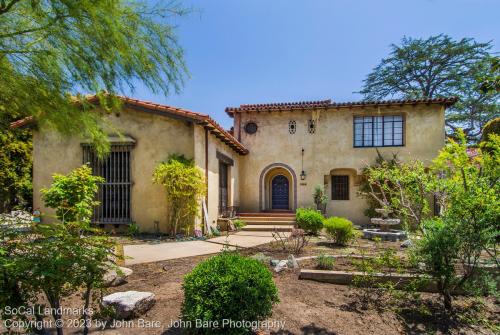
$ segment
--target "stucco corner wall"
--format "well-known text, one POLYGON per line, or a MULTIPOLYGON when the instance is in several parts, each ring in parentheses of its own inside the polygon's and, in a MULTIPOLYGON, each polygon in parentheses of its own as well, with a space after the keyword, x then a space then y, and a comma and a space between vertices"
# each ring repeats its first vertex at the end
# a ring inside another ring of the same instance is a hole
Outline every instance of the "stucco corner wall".
MULTIPOLYGON (((183 154, 188 158, 194 158, 194 140, 193 131, 194 127, 193 123, 130 109, 126 109, 117 115, 111 115, 106 118, 115 127, 136 140, 135 146, 131 152, 131 172, 132 176, 131 199, 131 215, 132 221, 137 223, 142 231, 155 232, 155 221, 159 222, 158 226, 161 232, 167 232, 167 221, 168 213, 165 192, 162 186, 153 184, 152 179, 153 172, 157 164, 167 159, 170 154, 174 153, 183 154)), ((58 134, 42 129, 34 132, 34 147, 33 152, 34 164, 33 168, 34 208, 40 208, 45 215, 44 220, 49 218, 54 212, 44 207, 40 197, 40 189, 51 185, 53 173, 67 173, 83 164, 82 157, 81 139, 74 137, 61 138, 58 134)))

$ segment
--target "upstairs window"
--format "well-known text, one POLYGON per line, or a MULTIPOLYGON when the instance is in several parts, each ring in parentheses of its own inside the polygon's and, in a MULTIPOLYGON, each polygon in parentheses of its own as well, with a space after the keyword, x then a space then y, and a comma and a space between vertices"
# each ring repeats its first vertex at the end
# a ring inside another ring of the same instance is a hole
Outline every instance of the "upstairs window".
POLYGON ((394 116, 354 116, 354 147, 373 147, 396 146, 404 146, 404 121, 403 116, 399 115, 394 116))

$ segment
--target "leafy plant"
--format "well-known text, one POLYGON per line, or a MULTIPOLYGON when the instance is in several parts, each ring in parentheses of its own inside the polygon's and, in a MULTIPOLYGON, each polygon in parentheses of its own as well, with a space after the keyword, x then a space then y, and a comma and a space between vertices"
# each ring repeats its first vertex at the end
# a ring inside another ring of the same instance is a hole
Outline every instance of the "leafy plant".
MULTIPOLYGON (((15 227, 11 229, 0 229, 0 263, 2 267, 0 274, 0 312, 4 312, 6 306, 22 306, 29 308, 39 301, 39 295, 43 294, 51 309, 51 315, 56 322, 58 335, 63 334, 63 327, 59 322, 62 318, 62 299, 82 289, 85 312, 83 316, 85 321, 83 332, 88 334, 89 316, 87 312, 92 301, 92 290, 103 288, 103 275, 113 267, 112 260, 114 245, 113 241, 99 230, 89 226, 89 214, 94 201, 88 201, 95 196, 97 179, 89 178, 89 168, 84 166, 75 170, 66 176, 56 175, 54 183, 46 192, 48 195, 47 202, 56 207, 62 219, 71 219, 71 221, 55 222, 49 225, 31 225, 28 233, 15 227)), ((44 319, 45 315, 34 315, 39 322, 44 319)))
POLYGON ((156 168, 153 175, 153 182, 165 186, 169 216, 168 220, 171 233, 175 236, 181 228, 188 234, 194 223, 194 218, 200 214, 200 198, 205 194, 206 188, 204 177, 199 169, 195 166, 193 161, 185 158, 183 155, 171 155, 167 161, 159 164, 156 168))
POLYGON ((322 211, 322 213, 324 213, 328 202, 328 197, 326 194, 325 187, 322 185, 316 185, 314 189, 313 198, 317 209, 322 211))
POLYGON ((42 197, 46 206, 55 209, 57 218, 63 222, 89 222, 93 212, 93 207, 99 204, 95 199, 95 195, 98 189, 98 183, 104 182, 103 178, 92 175, 92 169, 86 165, 72 171, 66 175, 55 174, 53 177, 53 182, 50 188, 45 188, 41 189, 42 197))
POLYGON ((299 208, 296 212, 296 220, 298 227, 304 230, 305 232, 310 233, 315 235, 322 229, 323 225, 324 218, 322 214, 315 209, 305 208, 299 208))
POLYGON ((351 221, 345 218, 339 217, 332 217, 325 220, 324 228, 327 233, 333 240, 335 244, 343 246, 347 245, 350 241, 354 240, 357 236, 356 232, 351 221))
POLYGON ((235 219, 237 220, 233 220, 233 222, 232 222, 236 230, 241 230, 245 225, 246 227, 246 223, 245 221, 240 219, 235 219))
POLYGON ((127 228, 127 234, 130 236, 137 236, 135 235, 139 234, 140 230, 139 226, 134 222, 130 224, 129 224, 127 228))
POLYGON ((327 270, 332 270, 335 262, 333 257, 325 254, 324 253, 320 253, 316 258, 316 266, 318 269, 327 270))
POLYGON ((221 328, 190 328, 187 332, 201 334, 243 334, 249 331, 246 325, 240 328, 226 326, 222 328, 223 320, 229 320, 238 321, 243 320, 251 322, 265 319, 271 315, 273 306, 279 301, 276 287, 273 281, 271 273, 266 266, 257 260, 241 256, 233 252, 226 251, 197 265, 184 279, 183 287, 184 291, 184 300, 181 311, 183 321, 191 321, 194 326, 196 320, 218 322, 221 328))

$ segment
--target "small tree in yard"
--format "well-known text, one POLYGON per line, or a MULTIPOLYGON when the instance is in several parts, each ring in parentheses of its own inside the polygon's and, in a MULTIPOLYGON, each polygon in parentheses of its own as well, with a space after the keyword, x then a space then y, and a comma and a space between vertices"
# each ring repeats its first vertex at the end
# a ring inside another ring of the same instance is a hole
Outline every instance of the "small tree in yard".
POLYGON ((328 196, 326 194, 325 187, 321 185, 316 185, 314 189, 313 196, 314 202, 316 205, 316 209, 321 210, 322 213, 325 213, 328 200, 328 196))
MULTIPOLYGON (((43 293, 50 305, 58 335, 63 333, 60 310, 62 299, 82 288, 84 289, 84 334, 88 334, 88 309, 91 302, 92 290, 102 287, 102 277, 113 266, 111 260, 114 244, 108 236, 101 235, 100 231, 89 226, 90 216, 92 212, 92 206, 97 204, 93 200, 100 178, 92 176, 90 168, 83 166, 65 176, 57 175, 52 186, 44 192, 47 206, 54 206, 58 217, 62 220, 48 225, 32 225, 30 235, 14 230, 0 238, 0 263, 4 265, 0 283, 1 292, 15 289, 13 293, 1 300, 0 308, 4 309, 10 303, 27 307, 38 302, 39 294, 43 293)), ((39 314, 36 318, 44 318, 39 314)))
POLYGON ((497 243, 500 232, 498 225, 500 218, 500 137, 494 134, 490 135, 489 141, 482 143, 477 156, 468 157, 466 139, 463 133, 458 132, 458 141, 450 140, 428 170, 419 162, 401 163, 394 167, 382 167, 369 171, 368 179, 384 194, 380 201, 387 201, 387 205, 400 213, 413 219, 421 227, 417 233, 421 234, 421 239, 417 240, 412 251, 415 260, 424 263, 428 272, 436 281, 446 309, 452 309, 452 295, 455 290, 462 290, 473 293, 479 291, 484 293, 485 289, 492 286, 487 277, 481 270, 480 266, 486 255, 498 266, 497 243), (441 208, 441 217, 437 219, 428 218, 429 206, 427 202, 430 195, 437 195, 441 208))
POLYGON ((171 155, 167 161, 159 164, 154 172, 153 179, 154 183, 165 186, 168 207, 169 211, 169 222, 171 231, 175 236, 180 229, 189 230, 195 217, 199 214, 199 203, 200 199, 205 193, 205 180, 200 170, 195 166, 193 161, 187 159, 181 155, 171 155))
POLYGON ((85 222, 89 222, 93 209, 98 203, 95 199, 95 195, 98 190, 98 183, 104 182, 103 178, 92 175, 92 169, 86 165, 74 170, 67 175, 55 174, 53 177, 54 181, 52 185, 49 189, 44 188, 40 191, 47 207, 56 209, 56 217, 63 222, 74 222, 78 221, 85 222))
POLYGON ((402 162, 398 160, 382 160, 378 164, 365 168, 364 173, 367 184, 360 193, 364 196, 373 199, 379 203, 380 207, 391 209, 395 215, 403 218, 408 228, 413 229, 422 229, 422 220, 430 215, 430 203, 434 191, 431 187, 434 176, 428 173, 423 163, 417 160, 413 160, 408 162, 402 162))

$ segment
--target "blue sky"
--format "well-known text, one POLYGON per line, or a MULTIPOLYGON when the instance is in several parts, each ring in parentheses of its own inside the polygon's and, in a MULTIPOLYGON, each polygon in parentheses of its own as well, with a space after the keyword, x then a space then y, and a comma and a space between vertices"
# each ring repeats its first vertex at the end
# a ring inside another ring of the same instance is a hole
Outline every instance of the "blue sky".
POLYGON ((149 100, 209 114, 228 129, 233 122, 224 112, 224 107, 250 103, 259 103, 330 99, 338 102, 357 100, 361 98, 355 91, 360 89, 364 78, 379 61, 388 54, 390 44, 399 42, 403 36, 420 37, 425 38, 431 35, 445 33, 455 38, 471 37, 483 42, 493 40, 495 51, 499 51, 500 29, 500 0, 222 0, 184 0, 185 5, 194 9, 193 13, 178 20, 178 36, 186 54, 186 61, 191 75, 180 94, 173 94, 167 97, 153 94, 139 84, 132 97, 149 100))

